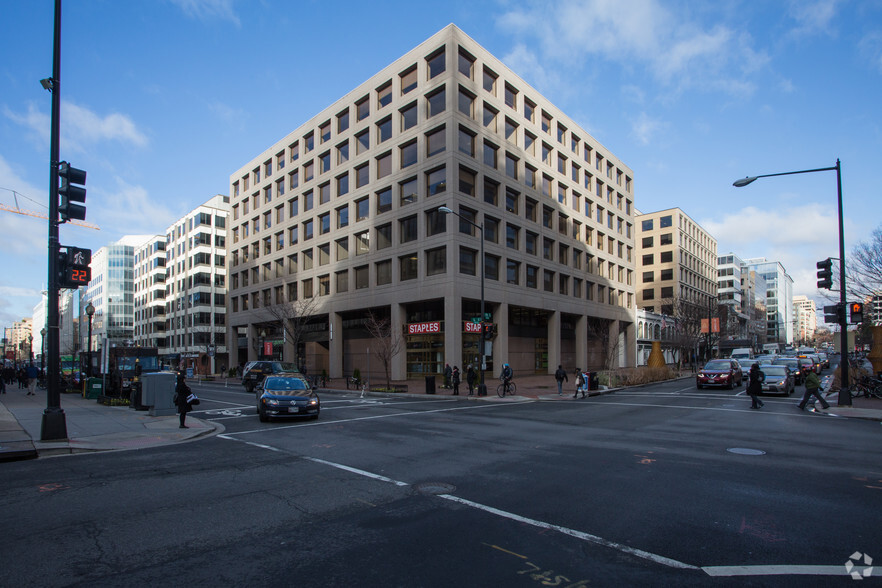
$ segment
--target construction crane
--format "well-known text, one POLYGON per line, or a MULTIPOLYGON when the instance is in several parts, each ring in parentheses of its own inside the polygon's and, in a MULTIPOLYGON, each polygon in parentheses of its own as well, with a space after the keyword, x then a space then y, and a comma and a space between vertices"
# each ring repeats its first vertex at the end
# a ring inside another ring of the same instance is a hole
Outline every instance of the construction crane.
MULTIPOLYGON (((30 210, 22 209, 18 206, 18 196, 22 196, 27 199, 32 200, 13 190, 6 188, 2 188, 11 191, 15 200, 15 206, 13 207, 0 203, 0 209, 18 214, 25 215, 48 220, 48 214, 30 210)), ((100 230, 100 227, 94 224, 76 220, 68 221, 69 224, 79 226, 96 230, 100 230)))

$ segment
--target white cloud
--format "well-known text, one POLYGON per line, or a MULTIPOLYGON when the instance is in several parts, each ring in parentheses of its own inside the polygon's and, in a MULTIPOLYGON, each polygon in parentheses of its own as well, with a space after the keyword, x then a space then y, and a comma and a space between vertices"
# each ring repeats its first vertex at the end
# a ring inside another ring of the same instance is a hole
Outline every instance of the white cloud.
POLYGON ((659 120, 652 118, 644 112, 641 112, 636 119, 631 121, 632 135, 643 145, 649 145, 656 134, 665 128, 667 124, 659 120))
POLYGON ((127 234, 160 234, 180 215, 173 212, 163 205, 161 200, 150 195, 145 188, 129 184, 120 177, 115 177, 116 189, 111 192, 99 189, 91 191, 89 196, 93 198, 94 222, 105 231, 110 232, 114 239, 127 234))
POLYGON ((233 0, 171 0, 172 3, 177 5, 186 15, 204 21, 215 18, 230 21, 238 27, 241 23, 233 7, 233 0))
POLYGON ((792 0, 790 5, 789 12, 792 18, 796 21, 797 25, 791 34, 800 36, 820 33, 833 36, 836 32, 832 22, 837 14, 837 9, 842 0, 819 0, 812 2, 804 0, 792 0))
MULTIPOLYGON (((66 101, 62 101, 60 117, 61 123, 61 140, 66 150, 82 152, 99 143, 110 141, 141 147, 147 146, 148 139, 128 116, 120 113, 112 113, 102 116, 85 107, 66 101)), ((28 103, 26 113, 17 113, 4 105, 3 114, 12 121, 30 130, 33 134, 36 143, 43 147, 48 147, 50 140, 51 121, 49 115, 40 111, 34 103, 28 103)))
POLYGON ((6 159, 0 154, 0 202, 6 206, 45 215, 44 220, 38 217, 19 214, 0 209, 0 235, 2 235, 2 249, 4 256, 11 256, 26 263, 44 263, 47 249, 48 221, 48 202, 41 204, 38 199, 38 195, 45 194, 46 188, 39 188, 24 180, 6 159))
POLYGON ((5 297, 28 297, 41 296, 40 290, 29 288, 6 286, 0 286, 0 296, 5 297))

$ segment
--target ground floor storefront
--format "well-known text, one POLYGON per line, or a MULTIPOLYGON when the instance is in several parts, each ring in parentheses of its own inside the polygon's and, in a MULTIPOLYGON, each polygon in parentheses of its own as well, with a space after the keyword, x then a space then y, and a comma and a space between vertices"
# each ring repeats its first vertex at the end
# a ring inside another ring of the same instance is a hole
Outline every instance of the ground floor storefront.
POLYGON ((339 378, 356 374, 373 382, 400 381, 428 376, 443 376, 446 366, 459 368, 463 385, 469 364, 479 373, 482 366, 481 342, 484 329, 484 371, 486 380, 498 377, 503 365, 509 362, 516 375, 551 374, 562 364, 571 374, 576 369, 593 370, 636 366, 636 330, 630 314, 619 308, 603 317, 504 303, 486 303, 483 317, 479 300, 449 297, 410 303, 397 303, 367 308, 315 314, 304 320, 300 318, 257 321, 242 325, 233 324, 232 335, 238 365, 255 360, 274 360, 294 363, 308 374, 339 378))

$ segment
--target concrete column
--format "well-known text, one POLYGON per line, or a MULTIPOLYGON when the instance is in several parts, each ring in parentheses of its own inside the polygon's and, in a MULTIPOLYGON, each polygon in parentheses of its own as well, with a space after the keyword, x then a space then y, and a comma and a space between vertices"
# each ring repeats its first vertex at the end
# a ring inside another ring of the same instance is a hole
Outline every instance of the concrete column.
POLYGON ((637 367, 637 332, 635 323, 631 322, 626 326, 625 337, 625 350, 626 348, 625 364, 623 367, 637 367))
POLYGON ((575 346, 576 366, 583 370, 587 370, 587 341, 588 333, 587 318, 584 314, 576 318, 575 331, 576 342, 575 346))
POLYGON ((330 378, 339 378, 343 376, 343 338, 342 317, 339 313, 333 312, 329 312, 329 365, 328 369, 330 378))
POLYGON ((249 322, 247 336, 248 343, 247 352, 248 361, 256 361, 258 358, 258 351, 260 343, 260 339, 259 330, 255 324, 249 322))
POLYGON ((462 300, 460 296, 445 296, 444 307, 444 340, 445 344, 444 363, 452 366, 461 366, 462 362, 462 300))
POLYGON ((392 303, 390 306, 392 337, 400 337, 401 342, 398 354, 394 355, 391 359, 391 376, 392 380, 406 380, 406 346, 407 336, 405 331, 406 319, 406 309, 404 304, 392 303))
POLYGON ((548 356, 547 369, 547 373, 554 374, 558 366, 561 362, 561 314, 559 310, 548 310, 547 332, 547 350, 548 356))
POLYGON ((500 303, 496 308, 493 314, 493 321, 497 326, 497 336, 493 343, 493 365, 495 373, 486 375, 488 380, 500 374, 503 363, 509 362, 509 321, 508 314, 509 308, 507 303, 500 303))

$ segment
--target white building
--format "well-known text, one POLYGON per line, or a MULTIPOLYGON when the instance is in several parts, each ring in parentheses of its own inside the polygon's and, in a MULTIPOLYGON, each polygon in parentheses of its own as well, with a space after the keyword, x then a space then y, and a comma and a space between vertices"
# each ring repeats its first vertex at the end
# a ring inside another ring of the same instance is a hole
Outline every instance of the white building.
POLYGON ((784 346, 789 346, 794 343, 792 294, 793 280, 781 263, 777 261, 768 261, 764 257, 745 260, 749 268, 765 279, 766 285, 766 343, 778 343, 784 346))
POLYGON ((134 250, 134 341, 137 346, 157 348, 160 355, 167 353, 166 300, 166 235, 155 235, 134 250))
POLYGON ((815 301, 810 299, 803 295, 793 296, 794 330, 795 342, 801 344, 805 344, 813 339, 817 326, 817 318, 815 301))

